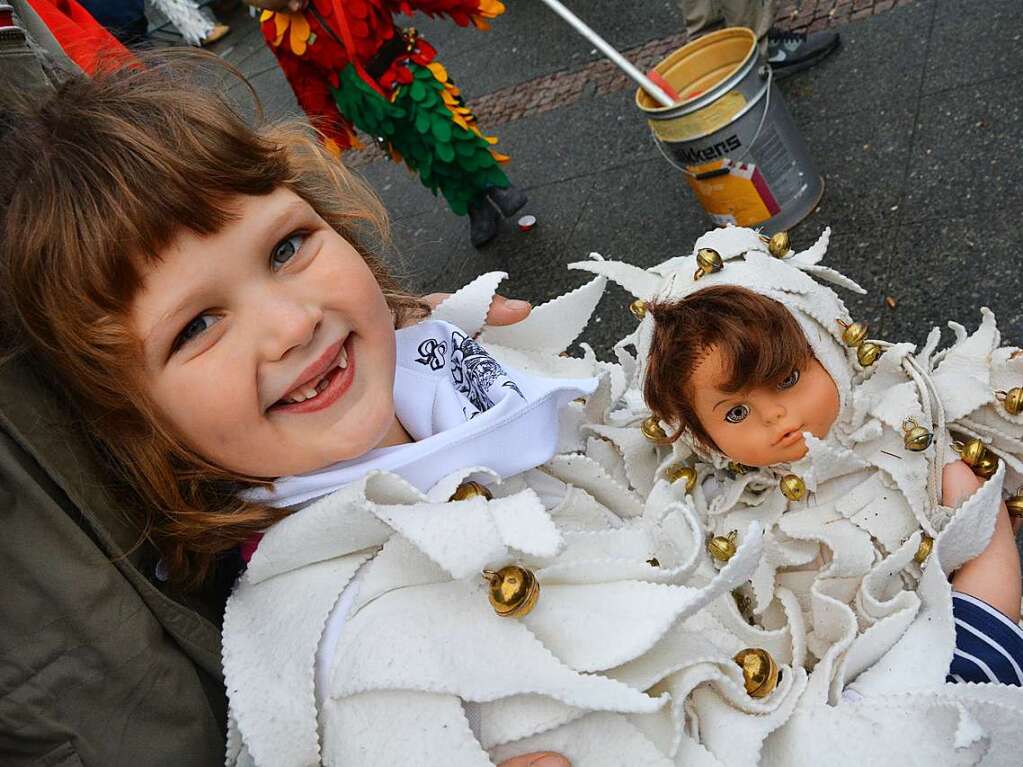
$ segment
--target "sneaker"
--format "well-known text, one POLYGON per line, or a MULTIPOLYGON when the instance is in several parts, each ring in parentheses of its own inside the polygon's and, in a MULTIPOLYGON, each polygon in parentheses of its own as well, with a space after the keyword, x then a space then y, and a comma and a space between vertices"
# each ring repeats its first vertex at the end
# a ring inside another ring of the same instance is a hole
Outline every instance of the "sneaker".
POLYGON ((498 212, 486 195, 482 195, 469 204, 468 211, 470 226, 470 240, 473 247, 480 248, 495 238, 499 229, 500 217, 498 212))
POLYGON ((814 65, 838 48, 840 38, 837 32, 825 31, 808 34, 783 31, 771 28, 767 34, 767 56, 776 78, 781 79, 814 65))
POLYGON ((217 23, 210 32, 204 39, 200 41, 200 45, 204 47, 211 45, 222 39, 224 37, 230 32, 230 28, 227 24, 217 23))
POLYGON ((520 189, 513 186, 505 188, 491 187, 487 192, 488 197, 497 207, 500 211, 503 217, 507 218, 513 215, 517 212, 528 202, 528 198, 525 192, 520 189))

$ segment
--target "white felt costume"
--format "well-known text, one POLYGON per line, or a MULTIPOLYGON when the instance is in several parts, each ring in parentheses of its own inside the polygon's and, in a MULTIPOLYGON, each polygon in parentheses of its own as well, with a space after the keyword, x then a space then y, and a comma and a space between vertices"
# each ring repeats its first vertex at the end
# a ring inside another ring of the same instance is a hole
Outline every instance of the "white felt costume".
MULTIPOLYGON (((700 237, 691 256, 673 259, 648 271, 602 260, 574 265, 618 281, 638 298, 669 302, 714 285, 740 285, 782 303, 799 322, 816 356, 835 381, 840 393, 841 414, 824 440, 805 433, 809 453, 799 462, 734 473, 726 456, 699 447, 688 433, 673 445, 671 459, 695 466, 701 479, 689 500, 709 535, 725 535, 757 520, 765 529, 763 558, 746 588, 751 608, 743 617, 724 599, 708 611, 732 634, 810 672, 805 690, 774 693, 765 700, 780 706, 779 696, 799 695, 789 720, 766 738, 757 762, 758 744, 744 743, 750 758, 740 757, 731 743, 738 739, 721 704, 707 706, 700 688, 686 702, 693 719, 687 728, 725 764, 1016 764, 1023 742, 1023 692, 1018 686, 945 684, 956 639, 948 574, 984 550, 991 537, 1005 486, 1012 489, 1021 484, 1023 417, 1008 414, 995 393, 1023 384, 1023 363, 1016 348, 1002 348, 992 313, 983 308, 980 328, 972 335, 954 322, 955 343, 936 353, 940 332, 934 330, 919 353, 911 344, 885 344, 881 359, 865 370, 840 339, 848 311, 825 282, 862 292, 856 284, 820 263, 828 246, 828 230, 810 249, 777 260, 756 231, 729 227, 700 237), (958 457, 952 448, 952 437, 981 437, 1002 461, 997 473, 956 510, 940 505, 941 468, 958 457), (934 443, 922 453, 905 448, 903 424, 909 419, 935 433, 934 443), (723 270, 696 278, 696 252, 699 248, 713 248, 724 260, 723 270), (806 499, 793 503, 782 494, 778 480, 789 473, 804 479, 806 499), (934 537, 933 551, 922 568, 912 560, 924 534, 934 537)), ((635 347, 634 373, 623 400, 644 415, 641 391, 655 321, 650 313, 615 349, 622 359, 635 347)))
MULTIPOLYGON (((720 573, 705 563, 698 520, 682 500, 660 497, 657 526, 644 521, 644 506, 659 460, 656 449, 611 413, 627 379, 620 366, 558 356, 586 323, 603 290, 603 278, 542 307, 515 328, 483 329, 479 341, 508 368, 463 384, 467 361, 451 366, 454 349, 478 361, 481 353, 451 326, 432 322, 400 331, 399 349, 414 348, 425 364, 398 372, 396 387, 416 372, 432 393, 417 397, 436 418, 404 412, 402 421, 422 438, 412 445, 367 456, 369 474, 344 466, 279 483, 279 496, 299 504, 336 483, 341 488, 310 503, 268 530, 228 603, 224 621, 224 667, 230 702, 229 765, 485 765, 532 736, 559 737, 560 748, 580 765, 667 765, 674 719, 685 714, 670 709, 671 691, 645 692, 678 668, 677 656, 713 678, 722 696, 752 713, 767 709, 745 696, 739 667, 699 630, 677 631, 688 618, 750 578, 760 556, 758 525, 744 527, 744 546, 720 573), (534 570, 542 588, 536 608, 522 619, 498 617, 491 608, 481 570, 518 562, 534 570), (559 406, 530 434, 507 437, 498 430, 523 424, 552 392, 559 406), (485 479, 495 498, 448 502, 457 485, 468 477, 485 479), (530 440, 543 440, 554 434, 541 457, 530 440), (440 442, 445 447, 427 461, 420 455, 440 442), (462 456, 457 470, 444 464, 451 453, 462 456), (586 403, 559 401, 573 389, 586 403), (487 408, 475 408, 482 394, 494 401, 487 408), (440 385, 450 371, 455 387, 440 385)), ((501 275, 485 275, 449 299, 435 314, 470 333, 479 329, 501 275)), ((802 672, 787 676, 785 689, 802 685, 802 672)))
MULTIPOLYGON (((991 392, 982 399, 971 379, 1004 389, 1022 370, 998 348, 993 320, 940 356, 928 345, 908 374, 909 348, 892 347, 870 371, 859 371, 837 339, 845 309, 813 276, 852 284, 819 265, 827 239, 783 262, 771 259, 755 233, 729 228, 700 239, 727 259, 725 270, 697 286, 744 280, 794 310, 821 360, 843 391, 841 423, 795 467, 813 493, 813 503, 788 507, 772 470, 728 477, 723 457, 649 443, 637 428, 648 415, 640 390, 651 319, 616 347, 616 364, 558 356, 582 330, 604 287, 602 278, 541 307, 520 325, 485 329, 482 322, 500 275, 485 275, 444 303, 434 315, 478 336, 514 381, 518 370, 539 378, 600 379, 590 395, 561 407, 554 454, 536 469, 509 476, 475 460, 441 477, 402 477, 402 465, 361 476, 270 528, 228 602, 224 623, 224 665, 230 702, 228 765, 484 766, 531 750, 563 752, 576 767, 716 765, 1008 764, 1023 751, 1023 693, 1000 685, 946 685, 953 635, 946 573, 982 550, 991 533, 1005 468, 957 511, 931 504, 929 475, 949 456, 946 424, 998 436, 993 446, 1010 464, 1019 453, 991 392), (520 619, 495 616, 479 571, 512 563, 531 568, 542 587, 534 610, 520 619), (784 670, 776 690, 763 700, 748 696, 733 654, 746 647, 766 648, 784 670), (930 452, 887 464, 881 450, 903 456, 900 425, 908 415, 942 435, 930 452), (691 497, 663 478, 664 469, 682 459, 720 486, 711 501, 701 484, 691 497), (721 568, 705 552, 706 534, 739 530, 738 552, 721 568), (446 501, 461 480, 488 477, 494 500, 446 501), (935 536, 934 550, 922 571, 911 562, 923 529, 935 536), (740 585, 756 599, 752 624, 730 593, 740 585), (851 683, 858 701, 841 697, 851 683)), ((680 296, 693 289, 691 255, 650 271, 599 260, 583 265, 622 284, 639 298, 680 296)))

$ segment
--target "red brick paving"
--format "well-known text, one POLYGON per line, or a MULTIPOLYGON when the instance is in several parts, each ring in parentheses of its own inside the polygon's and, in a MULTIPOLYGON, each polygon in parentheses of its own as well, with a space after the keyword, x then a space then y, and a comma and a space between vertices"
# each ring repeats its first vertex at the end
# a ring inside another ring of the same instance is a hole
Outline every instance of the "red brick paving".
MULTIPOLYGON (((563 70, 504 88, 468 101, 484 130, 488 132, 501 125, 529 116, 539 114, 574 103, 586 92, 602 95, 633 88, 633 82, 608 60, 601 59, 574 70, 563 70)), ((814 32, 885 12, 897 7, 911 4, 914 0, 789 0, 779 4, 776 26, 783 29, 802 32, 814 32)), ((621 52, 642 71, 647 71, 671 52, 685 43, 685 33, 681 32, 621 52)), ((386 157, 376 146, 369 145, 366 149, 347 153, 347 165, 358 167, 386 157)))

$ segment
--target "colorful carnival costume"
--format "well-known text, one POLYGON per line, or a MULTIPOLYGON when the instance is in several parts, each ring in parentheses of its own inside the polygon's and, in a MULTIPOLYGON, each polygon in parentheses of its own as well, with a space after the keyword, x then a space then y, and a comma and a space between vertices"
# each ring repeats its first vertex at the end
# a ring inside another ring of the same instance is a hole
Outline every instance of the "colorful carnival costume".
POLYGON ((481 221, 491 237, 496 234, 497 216, 487 197, 507 216, 525 204, 525 195, 512 189, 501 165, 509 159, 491 148, 496 139, 483 134, 444 67, 436 59, 436 50, 412 28, 400 29, 393 23, 393 14, 420 11, 432 16, 447 15, 462 27, 470 23, 487 30, 487 22, 505 10, 497 0, 312 0, 302 12, 264 11, 261 17, 263 33, 303 108, 337 151, 360 146, 354 127, 376 138, 395 161, 403 160, 435 194, 440 190, 454 213, 481 221))

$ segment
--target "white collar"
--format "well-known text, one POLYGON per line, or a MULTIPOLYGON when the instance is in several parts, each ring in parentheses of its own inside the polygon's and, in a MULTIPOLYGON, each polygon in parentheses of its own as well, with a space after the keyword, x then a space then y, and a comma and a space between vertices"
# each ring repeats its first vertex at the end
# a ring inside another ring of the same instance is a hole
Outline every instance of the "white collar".
POLYGON ((485 349, 455 326, 442 321, 430 320, 396 331, 395 411, 403 426, 416 441, 410 444, 376 449, 356 459, 340 462, 316 471, 277 479, 272 490, 258 488, 244 492, 244 499, 277 507, 299 506, 330 493, 376 470, 396 473, 424 492, 445 476, 468 467, 486 467, 505 478, 545 463, 557 451, 560 411, 573 399, 593 393, 597 379, 551 379, 503 368, 485 349))

